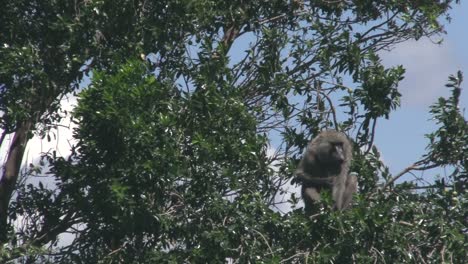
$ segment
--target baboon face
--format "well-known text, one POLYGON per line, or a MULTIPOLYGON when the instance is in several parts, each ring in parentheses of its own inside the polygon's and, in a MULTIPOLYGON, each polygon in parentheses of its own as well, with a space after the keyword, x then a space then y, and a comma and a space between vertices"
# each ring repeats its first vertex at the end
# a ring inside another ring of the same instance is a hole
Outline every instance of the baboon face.
POLYGON ((343 142, 337 141, 328 141, 320 144, 317 149, 317 158, 319 162, 326 164, 340 164, 345 160, 345 156, 343 146, 343 142))

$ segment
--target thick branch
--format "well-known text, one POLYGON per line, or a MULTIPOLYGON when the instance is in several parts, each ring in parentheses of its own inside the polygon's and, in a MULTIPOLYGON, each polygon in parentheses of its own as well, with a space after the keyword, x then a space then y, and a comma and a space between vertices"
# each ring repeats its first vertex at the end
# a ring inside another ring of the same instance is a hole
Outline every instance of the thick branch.
POLYGON ((19 125, 15 134, 8 152, 7 159, 4 166, 3 176, 0 180, 0 242, 5 241, 6 237, 6 232, 8 209, 8 205, 13 191, 15 187, 24 153, 24 150, 28 140, 27 136, 32 126, 32 121, 26 121, 19 125))

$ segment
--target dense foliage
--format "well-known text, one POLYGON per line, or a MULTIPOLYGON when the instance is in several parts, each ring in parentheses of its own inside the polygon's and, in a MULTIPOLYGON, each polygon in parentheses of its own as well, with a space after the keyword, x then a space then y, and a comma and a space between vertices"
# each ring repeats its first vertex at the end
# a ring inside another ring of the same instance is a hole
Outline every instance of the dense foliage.
POLYGON ((455 1, 240 1, 178 0, 156 1, 13 1, 2 3, 6 7, 0 15, 0 111, 1 145, 6 135, 14 134, 5 162, 0 183, 0 260, 24 263, 251 263, 310 262, 321 263, 461 263, 466 259, 468 200, 468 124, 458 108, 462 82, 461 72, 449 77, 447 88, 453 93, 447 98, 442 98, 429 109, 440 128, 428 135, 427 154, 396 176, 390 174, 373 142, 377 118, 389 118, 401 100, 397 87, 404 75, 404 67, 384 68, 377 53, 399 42, 443 33, 441 22, 455 1), (352 137, 355 145, 352 171, 359 174, 360 192, 352 209, 344 212, 332 212, 327 198, 314 215, 306 215, 298 205, 299 197, 286 195, 299 157, 311 136, 326 128, 340 129, 352 137), (38 168, 32 167, 21 174, 20 167, 25 145, 33 133, 48 138, 64 114, 59 110, 60 99, 72 91, 78 95, 78 104, 73 113, 75 143, 70 156, 61 157, 54 150, 44 155, 41 164, 55 184, 53 188, 22 181, 15 186, 19 176, 31 179, 38 168), (452 175, 436 180, 434 185, 418 186, 413 182, 395 183, 405 173, 439 167, 449 167, 452 175), (87 88, 76 90, 80 84, 89 81, 87 88), (283 212, 285 202, 290 210, 283 212))

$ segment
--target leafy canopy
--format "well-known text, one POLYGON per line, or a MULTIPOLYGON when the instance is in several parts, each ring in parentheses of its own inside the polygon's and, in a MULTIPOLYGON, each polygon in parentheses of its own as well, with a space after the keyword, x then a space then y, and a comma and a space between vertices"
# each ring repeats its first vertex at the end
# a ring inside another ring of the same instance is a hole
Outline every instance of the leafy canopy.
POLYGON ((462 80, 461 72, 449 78, 450 98, 441 98, 430 110, 440 127, 428 136, 428 153, 397 176, 390 174, 373 142, 377 120, 389 117, 400 101, 398 86, 404 75, 404 67, 385 68, 377 53, 405 40, 436 36, 443 31, 441 20, 456 1, 200 1, 179 0, 163 1, 120 1, 10 1, 0 16, 0 38, 4 42, 0 52, 0 94, 0 127, 7 134, 25 130, 47 136, 62 116, 58 108, 60 98, 86 80, 91 84, 78 92, 78 104, 73 113, 75 142, 70 157, 61 157, 54 151, 47 153, 43 161, 55 186, 49 189, 42 184, 19 183, 9 208, 9 227, 4 230, 6 241, 0 252, 2 260, 60 263, 199 263, 232 261, 238 263, 316 262, 320 263, 443 262, 461 263, 466 258, 467 162, 467 123, 458 107, 462 80), (316 214, 307 216, 298 204, 300 198, 290 194, 292 173, 308 140, 324 128, 340 129, 350 135, 355 143, 352 171, 359 174, 360 192, 352 209, 342 213, 329 210, 330 200, 327 195, 316 214), (394 184, 404 173, 451 165, 454 173, 422 189, 413 182, 394 184), (22 223, 13 227, 14 220, 22 223))

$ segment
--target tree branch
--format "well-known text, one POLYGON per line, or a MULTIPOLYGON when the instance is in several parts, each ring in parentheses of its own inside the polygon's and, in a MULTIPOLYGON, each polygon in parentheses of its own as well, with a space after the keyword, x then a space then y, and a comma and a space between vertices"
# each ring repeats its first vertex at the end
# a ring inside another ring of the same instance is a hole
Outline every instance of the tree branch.
POLYGON ((395 176, 389 180, 387 182, 381 189, 384 190, 394 183, 394 182, 407 173, 414 170, 425 170, 434 168, 438 166, 438 164, 434 164, 420 167, 421 165, 426 163, 428 162, 427 159, 423 159, 423 160, 418 161, 409 166, 395 176))

